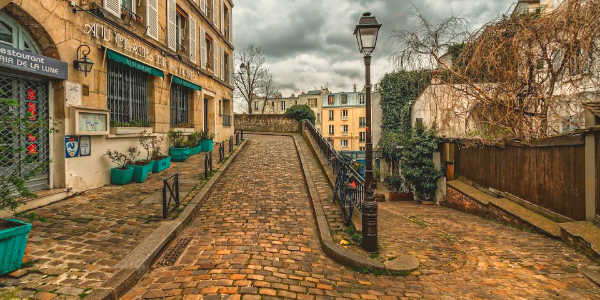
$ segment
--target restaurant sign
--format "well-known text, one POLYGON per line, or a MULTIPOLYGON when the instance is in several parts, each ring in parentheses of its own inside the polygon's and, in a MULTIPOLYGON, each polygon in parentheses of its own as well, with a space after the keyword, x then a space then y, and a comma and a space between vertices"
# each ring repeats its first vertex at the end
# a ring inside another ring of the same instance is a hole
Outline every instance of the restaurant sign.
POLYGON ((34 73, 46 77, 57 79, 67 79, 68 65, 67 63, 51 58, 35 54, 28 51, 20 50, 0 43, 0 67, 2 67, 18 71, 29 73, 34 73))

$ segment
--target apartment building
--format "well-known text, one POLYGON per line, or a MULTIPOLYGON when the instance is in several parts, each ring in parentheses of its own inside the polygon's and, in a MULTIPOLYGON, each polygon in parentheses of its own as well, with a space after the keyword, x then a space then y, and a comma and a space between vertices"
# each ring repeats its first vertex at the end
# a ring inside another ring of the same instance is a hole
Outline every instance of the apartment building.
MULTIPOLYGON (((28 185, 34 190, 62 189, 72 191, 80 191, 108 184, 111 164, 103 154, 109 149, 125 152, 128 147, 137 145, 140 134, 145 131, 163 137, 172 129, 187 132, 206 130, 215 135, 216 142, 227 139, 233 134, 233 88, 231 83, 232 61, 234 50, 231 31, 233 4, 230 0, 31 0, 29 1, 0 1, 0 87, 4 97, 15 98, 21 108, 37 118, 52 120, 54 131, 50 132, 41 130, 25 137, 16 132, 0 131, 0 144, 16 144, 35 156, 36 164, 51 162, 41 175, 29 181, 28 185)), ((24 166, 10 164, 10 160, 1 158, 11 168, 20 168, 24 166)))
POLYGON ((366 107, 364 94, 359 92, 344 92, 340 93, 331 93, 323 95, 322 100, 321 121, 322 135, 329 140, 337 151, 359 151, 364 152, 366 147, 366 107))

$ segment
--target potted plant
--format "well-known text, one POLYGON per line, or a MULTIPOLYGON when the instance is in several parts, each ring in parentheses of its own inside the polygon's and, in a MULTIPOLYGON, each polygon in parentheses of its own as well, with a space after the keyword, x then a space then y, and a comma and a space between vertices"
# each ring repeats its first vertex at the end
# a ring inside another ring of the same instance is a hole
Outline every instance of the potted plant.
POLYGON ((199 132, 195 132, 188 136, 188 144, 192 155, 200 154, 199 153, 203 151, 202 150, 202 143, 201 145, 202 137, 202 133, 199 132))
MULTIPOLYGON (((11 162, 17 165, 28 164, 33 168, 3 168, 0 174, 0 210, 9 210, 14 212, 22 200, 37 197, 26 186, 27 181, 38 174, 48 166, 49 161, 39 162, 37 152, 31 151, 17 143, 0 144, 0 157, 11 157, 11 162)), ((33 225, 14 219, 0 219, 0 276, 21 268, 30 230, 33 225)), ((4 131, 15 136, 39 131, 45 129, 52 132, 44 118, 33 118, 31 112, 23 116, 18 113, 19 100, 0 98, 0 105, 7 113, 0 114, 0 127, 4 131)))
MULTIPOLYGON (((153 166, 154 164, 152 160, 152 143, 151 141, 152 137, 144 132, 140 137, 139 142, 141 147, 146 150, 146 158, 141 160, 132 159, 129 164, 133 167, 134 171, 133 177, 133 181, 138 183, 142 183, 146 181, 148 173, 152 172, 153 166)), ((135 148, 134 158, 137 158, 141 153, 135 148)))
POLYGON ((385 183, 389 189, 389 201, 412 201, 414 197, 412 193, 408 192, 405 183, 404 179, 400 176, 388 176, 384 179, 384 183, 385 183))
POLYGON ((189 157, 190 153, 186 140, 182 133, 178 131, 170 131, 168 135, 171 146, 169 150, 171 155, 172 161, 179 162, 185 161, 189 157))
POLYGON ((152 140, 152 159, 154 163, 152 171, 154 173, 159 173, 171 167, 171 157, 168 155, 164 155, 161 150, 162 149, 162 145, 164 141, 164 137, 160 136, 162 137, 157 137, 152 140))
POLYGON ((139 151, 134 147, 130 147, 126 153, 122 153, 115 150, 115 151, 108 150, 105 154, 116 166, 115 168, 111 168, 111 184, 118 185, 124 185, 129 183, 132 181, 134 172, 133 167, 129 165, 129 162, 136 158, 133 156, 139 151))
POLYGON ((214 142, 213 140, 214 138, 214 134, 209 134, 208 132, 204 132, 204 136, 202 142, 202 146, 203 152, 209 152, 213 151, 214 146, 214 142))

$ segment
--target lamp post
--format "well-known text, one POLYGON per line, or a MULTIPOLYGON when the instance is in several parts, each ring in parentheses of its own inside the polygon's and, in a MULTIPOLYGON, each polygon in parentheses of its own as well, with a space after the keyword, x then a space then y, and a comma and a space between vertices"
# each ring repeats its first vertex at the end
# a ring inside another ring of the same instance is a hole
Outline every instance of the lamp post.
POLYGON ((363 248, 369 252, 378 252, 377 233, 377 203, 374 199, 374 193, 375 183, 373 179, 373 150, 371 124, 371 80, 370 75, 371 55, 375 49, 379 30, 382 26, 372 14, 366 11, 361 17, 354 31, 361 54, 363 54, 366 71, 365 77, 366 81, 365 89, 366 95, 366 120, 367 124, 366 135, 366 168, 365 172, 366 178, 365 186, 366 190, 366 199, 363 206, 362 219, 363 248))

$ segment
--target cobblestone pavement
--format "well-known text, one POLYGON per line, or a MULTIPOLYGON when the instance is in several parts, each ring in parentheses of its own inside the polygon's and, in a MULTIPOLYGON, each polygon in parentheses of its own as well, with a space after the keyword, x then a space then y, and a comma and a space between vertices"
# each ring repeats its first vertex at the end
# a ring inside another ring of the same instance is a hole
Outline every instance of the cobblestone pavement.
MULTIPOLYGON (((162 179, 178 172, 180 176, 180 189, 182 197, 192 191, 183 201, 184 205, 205 181, 200 178, 204 176, 204 154, 194 156, 182 163, 173 163, 171 168, 159 174, 151 174, 146 182, 141 184, 134 183, 123 186, 108 186, 88 191, 73 198, 25 213, 21 218, 33 224, 29 239, 27 256, 31 261, 27 267, 0 278, 0 292, 16 287, 22 289, 21 296, 48 299, 57 298, 78 299, 91 291, 115 273, 114 266, 134 248, 146 236, 162 224, 162 179)), ((213 157, 214 168, 219 168, 218 153, 215 146, 213 157)))
MULTIPOLYGON (((157 298, 176 299, 353 299, 402 299, 600 299, 600 290, 577 272, 577 266, 591 264, 589 260, 558 242, 536 234, 521 231, 446 208, 399 203, 385 204, 382 209, 385 226, 394 226, 402 235, 383 237, 383 249, 394 248, 398 253, 411 252, 423 260, 423 268, 408 277, 395 277, 358 273, 331 260, 321 250, 293 141, 290 137, 264 136, 253 135, 249 146, 236 160, 205 202, 199 216, 173 241, 153 267, 123 299, 157 298), (447 260, 456 263, 457 267, 445 268, 447 260), (435 255, 442 255, 438 263, 434 259, 435 255)), ((312 155, 303 144, 302 155, 312 155)), ((327 193, 326 185, 319 184, 320 192, 327 193)), ((311 162, 311 172, 318 170, 311 162)))

